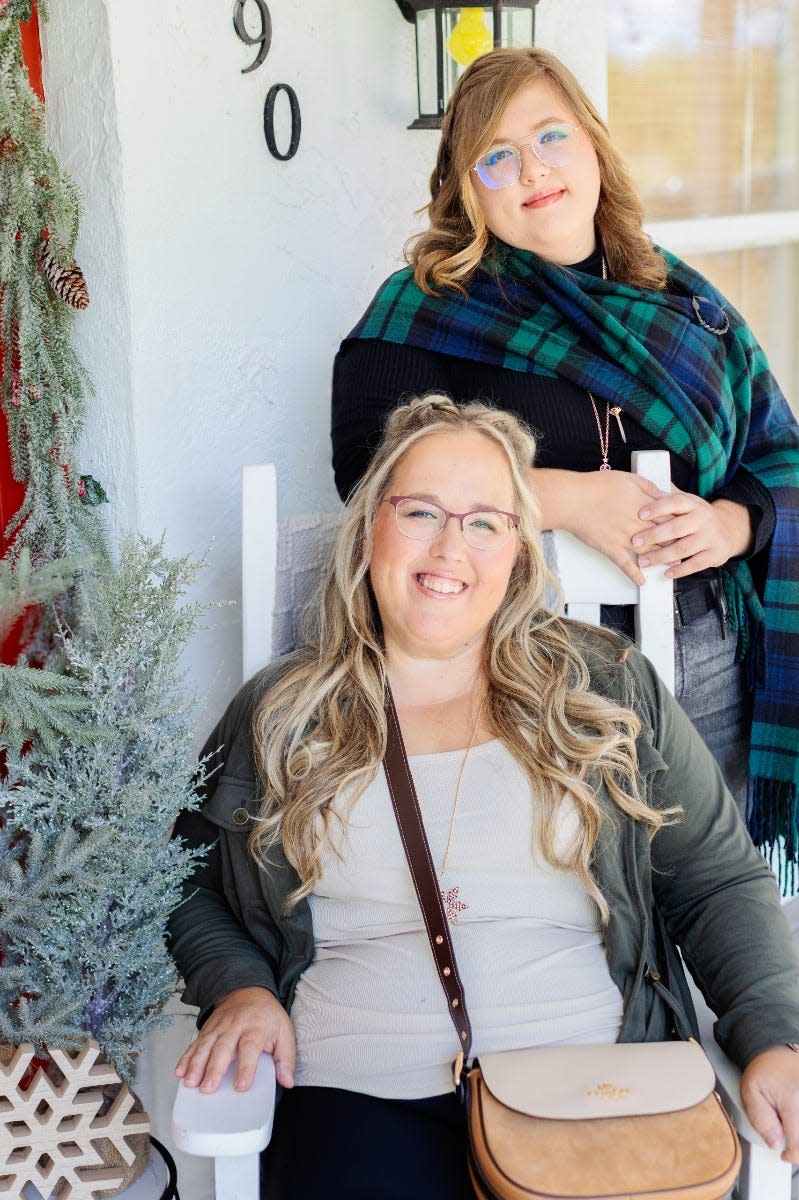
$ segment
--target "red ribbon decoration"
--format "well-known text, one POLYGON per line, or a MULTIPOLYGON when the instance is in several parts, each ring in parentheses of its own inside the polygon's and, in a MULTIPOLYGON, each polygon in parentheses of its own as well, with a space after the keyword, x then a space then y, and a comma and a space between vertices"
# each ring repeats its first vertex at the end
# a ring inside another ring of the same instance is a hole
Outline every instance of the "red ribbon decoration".
MULTIPOLYGON (((0 556, 4 556, 9 546, 3 532, 21 506, 25 493, 25 486, 15 479, 12 472, 7 423, 4 413, 0 405, 0 556)), ((34 2, 30 19, 26 22, 20 22, 23 60, 27 68, 31 88, 44 102, 41 50, 38 16, 34 2)), ((17 658, 20 648, 20 631, 23 618, 22 617, 0 648, 0 662, 13 663, 17 658)), ((3 379, 4 369, 12 367, 8 350, 0 341, 0 379, 3 379)))

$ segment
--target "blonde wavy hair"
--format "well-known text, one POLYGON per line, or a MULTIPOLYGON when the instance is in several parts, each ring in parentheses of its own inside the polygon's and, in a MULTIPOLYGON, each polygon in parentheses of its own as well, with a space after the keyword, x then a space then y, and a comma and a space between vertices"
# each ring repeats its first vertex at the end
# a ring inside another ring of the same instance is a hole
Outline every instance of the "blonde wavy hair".
POLYGON ((444 115, 437 159, 430 181, 429 228, 410 240, 405 251, 419 287, 430 295, 447 288, 462 290, 495 241, 487 228, 473 182, 473 165, 490 147, 508 103, 524 86, 544 82, 552 89, 587 134, 597 154, 600 174, 600 192, 595 222, 611 279, 638 287, 663 290, 668 275, 665 261, 642 228, 644 208, 626 165, 612 143, 606 125, 575 77, 555 55, 536 47, 521 49, 496 49, 476 59, 458 80, 444 115))
MULTIPOLYGON (((518 551, 504 599, 488 629, 484 650, 485 711, 493 731, 525 770, 536 800, 541 841, 546 861, 576 871, 607 920, 608 907, 590 873, 591 856, 604 816, 595 794, 601 780, 618 809, 656 830, 664 817, 642 801, 637 788, 635 740, 641 725, 631 710, 589 691, 589 671, 573 636, 573 626, 544 606, 545 587, 552 582, 541 549, 537 508, 526 477, 535 451, 534 438, 513 415, 477 402, 458 406, 445 396, 426 396, 395 408, 367 472, 350 498, 323 585, 316 640, 258 704, 253 721, 254 756, 264 800, 250 838, 250 850, 267 870, 270 849, 280 843, 301 884, 289 899, 289 907, 315 888, 326 846, 339 854, 348 814, 382 764, 386 743, 385 697, 387 678, 380 617, 368 577, 376 512, 390 493, 399 462, 417 442, 436 433, 478 432, 502 450, 512 479, 515 511, 519 516, 518 551), (579 832, 565 860, 555 853, 558 815, 566 794, 571 795, 579 820, 579 832)), ((611 662, 624 654, 617 639, 597 633, 611 662)))

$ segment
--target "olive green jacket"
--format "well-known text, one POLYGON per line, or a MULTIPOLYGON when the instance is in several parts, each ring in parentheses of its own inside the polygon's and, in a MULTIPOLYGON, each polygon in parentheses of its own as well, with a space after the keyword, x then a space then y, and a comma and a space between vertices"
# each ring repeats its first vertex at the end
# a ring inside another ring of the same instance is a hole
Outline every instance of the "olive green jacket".
MULTIPOLYGON (((651 838, 646 829, 614 808, 600 783, 598 794, 607 814, 594 852, 593 873, 611 909, 604 939, 609 970, 624 999, 619 1041, 664 1040, 675 1025, 662 977, 668 969, 657 933, 653 901, 711 1008, 718 1014, 715 1036, 739 1067, 771 1045, 799 1040, 799 967, 772 873, 749 839, 712 756, 649 663, 633 649, 625 657, 601 635, 573 625, 590 670, 592 690, 634 708, 643 724, 637 748, 641 790, 644 800, 660 809, 682 805, 682 816, 651 838)), ((270 870, 259 869, 247 852, 250 817, 259 811, 250 733, 254 704, 297 658, 289 656, 268 666, 239 692, 206 742, 210 770, 202 813, 183 813, 175 830, 191 844, 213 843, 213 848, 186 885, 184 901, 173 914, 168 928, 172 952, 186 982, 184 1001, 201 1008, 200 1021, 228 991, 255 984, 271 990, 289 1010, 298 978, 312 960, 314 948, 311 912, 306 900, 285 914, 285 898, 297 885, 297 876, 280 852, 273 851, 270 870)))

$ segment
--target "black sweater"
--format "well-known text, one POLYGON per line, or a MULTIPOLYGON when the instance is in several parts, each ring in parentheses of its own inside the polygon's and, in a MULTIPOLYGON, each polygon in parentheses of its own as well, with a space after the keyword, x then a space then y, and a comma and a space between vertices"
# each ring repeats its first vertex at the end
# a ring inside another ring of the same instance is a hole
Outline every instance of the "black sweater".
MULTIPOLYGON (((587 393, 571 382, 441 354, 430 350, 375 340, 344 340, 334 363, 331 431, 335 480, 341 498, 345 500, 368 466, 389 412, 404 398, 431 392, 447 394, 459 403, 480 399, 517 415, 532 429, 537 439, 536 466, 581 471, 596 471, 603 462, 597 420, 587 393)), ((775 509, 767 488, 742 467, 725 486, 717 490, 709 499, 727 498, 749 507, 754 541, 751 556, 756 579, 764 574, 766 562, 758 560, 767 548, 775 526, 775 509)), ((665 448, 649 432, 625 413, 620 418, 625 440, 615 419, 610 419, 608 459, 612 468, 630 471, 632 451, 665 448)), ((671 479, 683 491, 696 492, 695 473, 683 459, 671 454, 671 479)), ((576 268, 598 275, 603 267, 600 248, 576 268)), ((606 404, 596 403, 604 440, 606 404)))

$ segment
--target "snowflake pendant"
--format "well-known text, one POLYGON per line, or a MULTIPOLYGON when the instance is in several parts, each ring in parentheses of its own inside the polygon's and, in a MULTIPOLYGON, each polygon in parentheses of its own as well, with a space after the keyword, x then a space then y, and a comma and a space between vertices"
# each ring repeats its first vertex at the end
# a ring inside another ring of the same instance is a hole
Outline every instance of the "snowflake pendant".
POLYGON ((444 912, 449 923, 454 924, 458 924, 458 913, 467 910, 469 906, 465 903, 459 900, 459 886, 448 889, 441 889, 441 895, 444 912))
POLYGON ((601 471, 609 471, 612 469, 610 463, 604 460, 599 469, 601 471))

